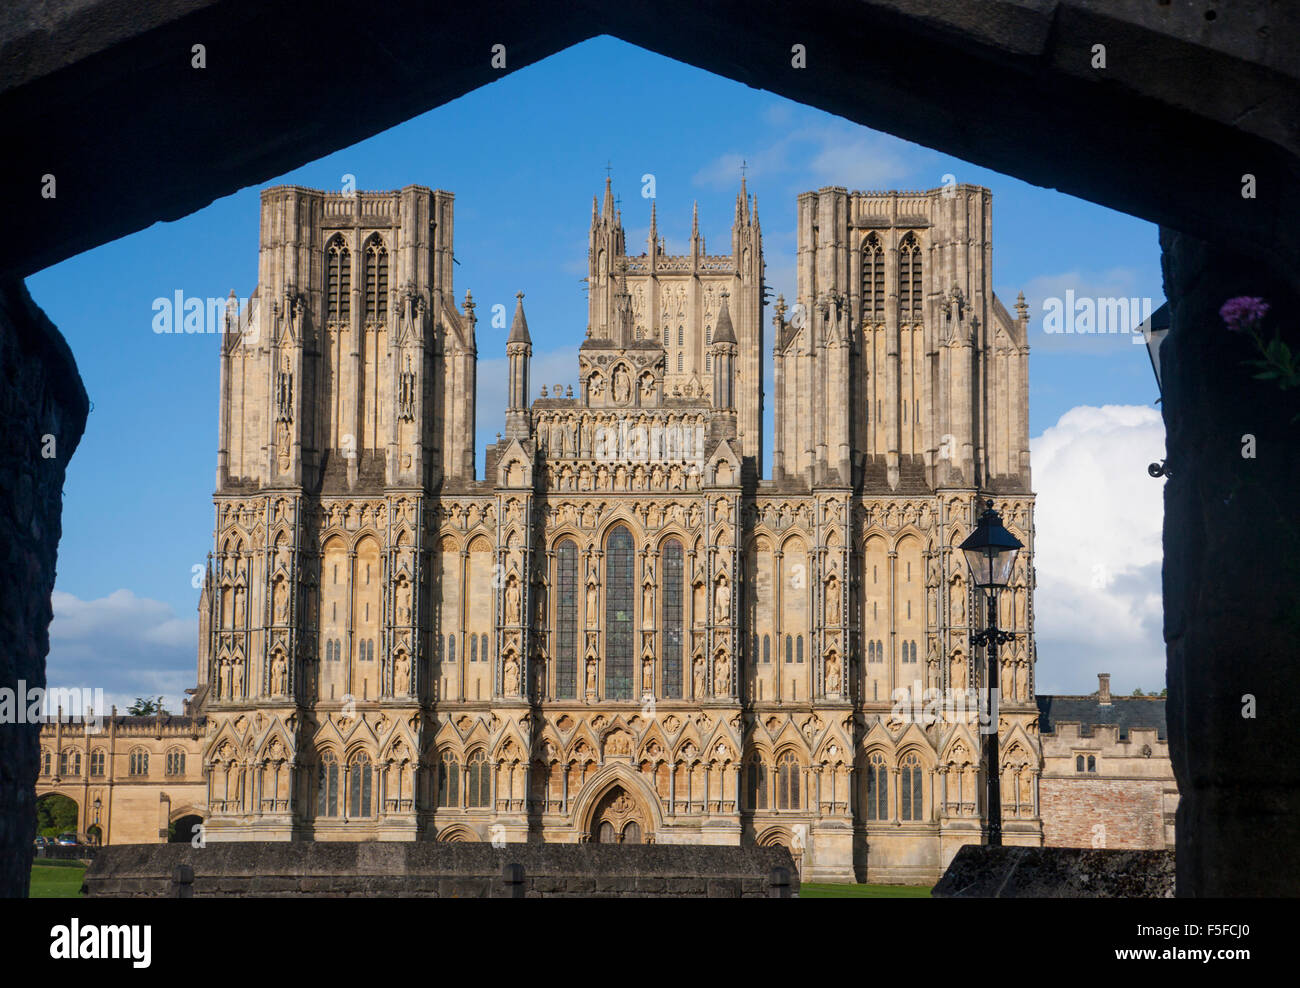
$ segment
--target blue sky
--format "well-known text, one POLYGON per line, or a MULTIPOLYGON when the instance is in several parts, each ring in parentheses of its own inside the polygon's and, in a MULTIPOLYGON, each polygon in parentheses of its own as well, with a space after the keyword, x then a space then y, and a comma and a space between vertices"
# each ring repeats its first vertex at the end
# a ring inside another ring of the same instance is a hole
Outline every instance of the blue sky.
MULTIPOLYGON (((670 252, 685 252, 694 200, 699 200, 701 229, 713 253, 727 252, 742 159, 760 207, 769 285, 793 294, 796 194, 825 185, 874 190, 938 188, 947 175, 994 191, 994 287, 1009 309, 1022 289, 1031 305, 1030 412, 1039 513, 1039 691, 1094 690, 1096 671, 1111 671, 1117 691, 1163 687, 1163 651, 1159 637, 1160 483, 1145 476, 1145 463, 1163 456, 1163 430, 1152 404, 1157 394, 1146 352, 1126 335, 1048 336, 1041 331, 1043 299, 1065 295, 1162 298, 1156 226, 1017 180, 607 38, 582 44, 365 141, 265 183, 340 189, 349 174, 362 190, 388 190, 413 182, 456 193, 456 294, 471 290, 479 307, 479 452, 503 426, 504 329, 491 328, 492 305, 513 311, 514 292, 523 291, 534 344, 533 386, 573 383, 587 314, 583 285, 591 201, 611 167, 631 252, 644 250, 650 203, 640 195, 642 175, 654 175, 659 228, 670 252), (1079 545, 1085 511, 1111 513, 1125 541, 1079 545), (1133 625, 1129 635, 1099 632, 1096 620, 1133 625)), ((197 595, 191 576, 211 548, 217 411, 217 336, 154 334, 154 298, 250 295, 256 280, 259 187, 243 190, 175 223, 159 224, 29 277, 29 291, 71 343, 94 408, 67 477, 49 668, 51 684, 103 687, 111 700, 162 692, 177 709, 182 688, 193 684, 197 595)))

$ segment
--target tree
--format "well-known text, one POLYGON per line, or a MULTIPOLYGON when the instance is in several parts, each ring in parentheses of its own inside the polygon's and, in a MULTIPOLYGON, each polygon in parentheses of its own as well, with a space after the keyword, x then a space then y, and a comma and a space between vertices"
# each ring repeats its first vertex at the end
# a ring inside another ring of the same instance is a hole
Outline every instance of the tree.
POLYGON ((163 697, 159 696, 155 698, 147 697, 137 697, 135 702, 128 710, 128 714, 134 716, 147 716, 165 714, 166 712, 163 707, 163 697))
POLYGON ((1145 695, 1141 689, 1137 687, 1134 691, 1132 695, 1135 697, 1141 697, 1145 695))

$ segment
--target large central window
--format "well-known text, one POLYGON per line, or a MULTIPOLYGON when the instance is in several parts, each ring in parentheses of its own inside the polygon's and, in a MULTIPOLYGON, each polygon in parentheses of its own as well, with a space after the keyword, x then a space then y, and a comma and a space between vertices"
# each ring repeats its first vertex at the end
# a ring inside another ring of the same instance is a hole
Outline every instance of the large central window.
POLYGON ((674 539, 665 543, 663 550, 663 694, 665 698, 682 698, 683 588, 683 550, 680 542, 674 539))
POLYGON ((557 552, 557 564, 556 583, 557 590, 555 655, 556 661, 556 696, 561 699, 576 699, 578 632, 577 596, 577 578, 578 568, 576 543, 567 539, 559 545, 557 552))
POLYGON ((620 700, 633 700, 634 550, 632 536, 625 527, 620 526, 611 533, 607 542, 606 561, 606 647, 605 694, 607 699, 620 700))

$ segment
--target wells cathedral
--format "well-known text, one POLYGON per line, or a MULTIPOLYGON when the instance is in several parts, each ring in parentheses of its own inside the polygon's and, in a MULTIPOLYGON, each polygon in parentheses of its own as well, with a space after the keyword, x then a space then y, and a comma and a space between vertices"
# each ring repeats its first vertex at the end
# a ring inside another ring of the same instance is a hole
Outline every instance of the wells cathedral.
POLYGON ((934 881, 961 845, 984 840, 981 736, 974 712, 929 723, 900 712, 895 693, 958 695, 982 683, 983 652, 969 645, 985 614, 957 546, 975 525, 977 499, 991 497, 1024 545, 999 621, 1018 636, 1000 651, 1004 841, 1041 845, 1039 713, 1034 694, 1033 521, 1027 414, 1027 306, 1009 313, 992 291, 992 194, 982 187, 871 194, 829 187, 797 197, 797 298, 779 298, 765 327, 764 256, 757 204, 740 185, 727 254, 707 253, 696 219, 687 254, 666 254, 652 206, 646 251, 630 255, 609 182, 591 208, 587 317, 572 385, 532 387, 530 334, 520 294, 506 341, 509 405, 480 474, 475 455, 477 320, 473 297, 453 295, 453 194, 421 188, 348 195, 281 186, 262 193, 259 280, 252 306, 231 317, 221 348, 215 546, 201 603, 197 738, 208 840, 425 840, 788 844, 807 880, 934 881), (764 450, 765 345, 772 346, 774 445, 764 450))

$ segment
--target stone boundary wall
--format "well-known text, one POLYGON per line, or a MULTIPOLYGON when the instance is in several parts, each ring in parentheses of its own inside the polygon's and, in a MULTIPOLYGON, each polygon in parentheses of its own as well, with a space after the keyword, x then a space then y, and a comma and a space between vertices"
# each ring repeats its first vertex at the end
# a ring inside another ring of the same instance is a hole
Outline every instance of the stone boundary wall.
POLYGON ((1169 898, 1174 896, 1174 852, 1163 850, 1103 850, 1051 847, 991 847, 983 845, 968 845, 961 848, 931 893, 936 898, 1169 898))
POLYGON ((724 898, 798 897, 799 878, 789 851, 783 847, 740 847, 675 845, 509 844, 499 848, 477 843, 370 842, 222 842, 197 849, 187 844, 104 846, 84 876, 84 890, 90 897, 397 897, 482 898, 593 897, 695 897, 724 898))
POLYGON ((1110 780, 1083 777, 1078 779, 1041 779, 1040 784, 1040 803, 1045 843, 1050 846, 1157 850, 1166 848, 1164 807, 1166 790, 1174 785, 1160 780, 1110 780))

